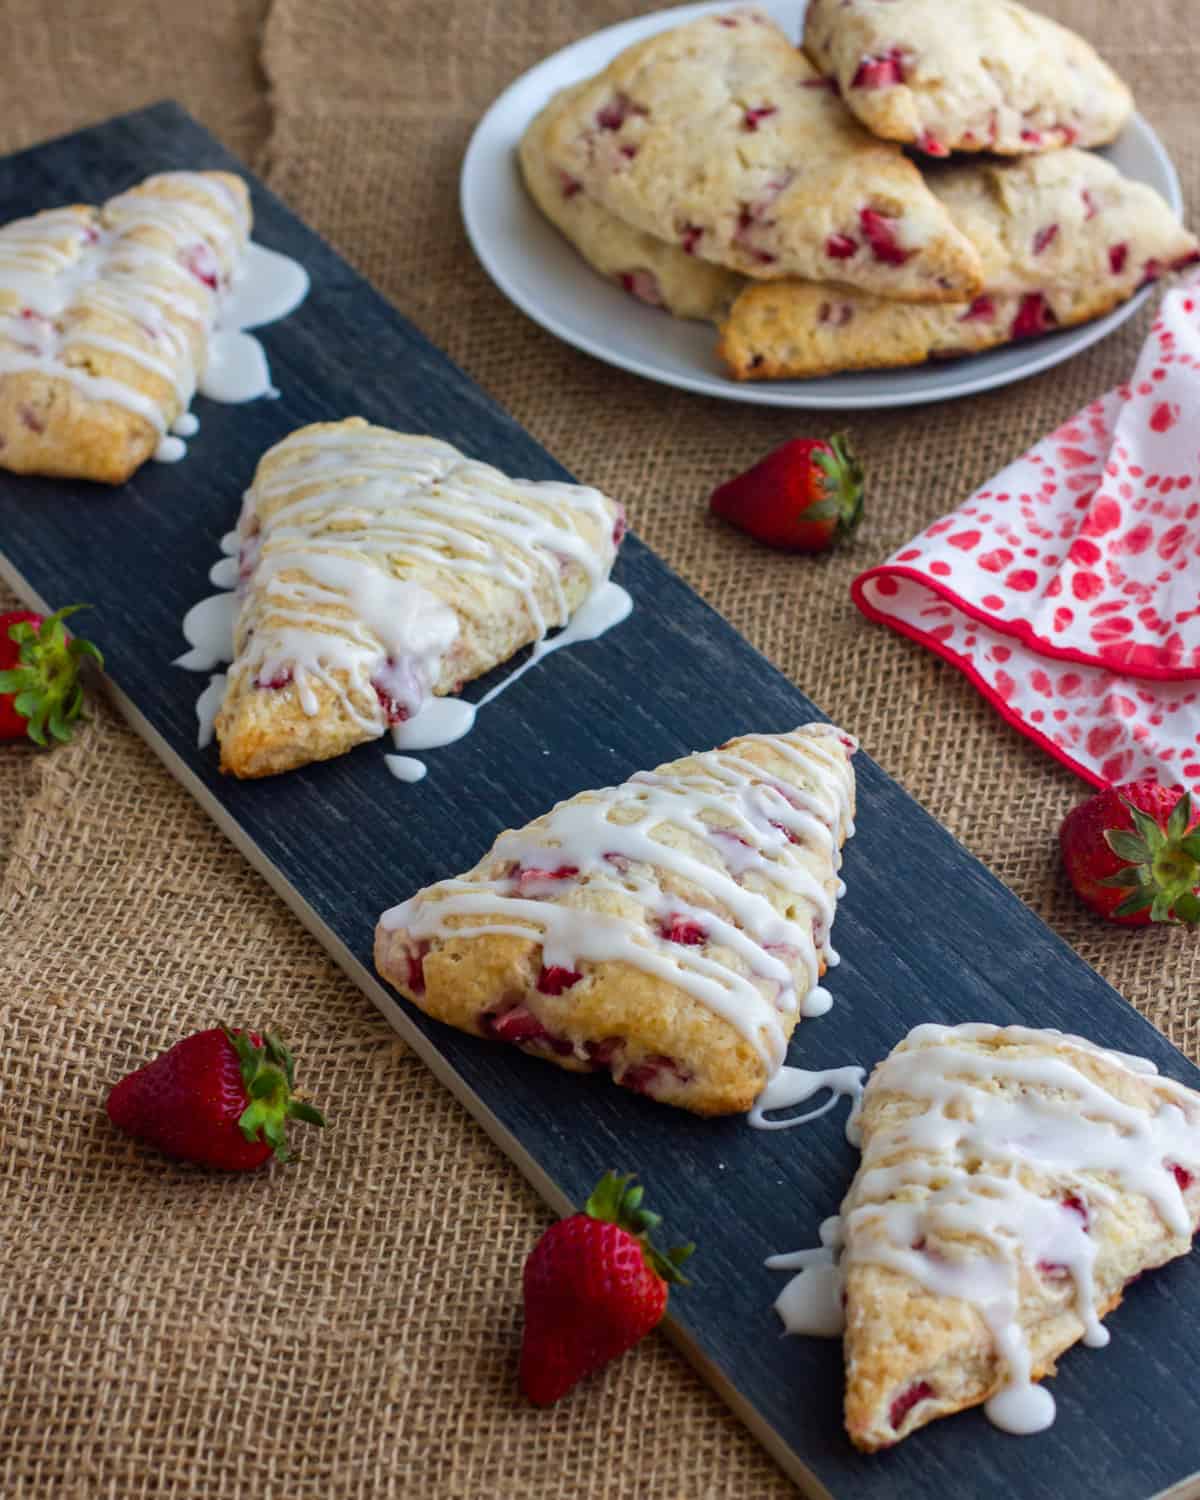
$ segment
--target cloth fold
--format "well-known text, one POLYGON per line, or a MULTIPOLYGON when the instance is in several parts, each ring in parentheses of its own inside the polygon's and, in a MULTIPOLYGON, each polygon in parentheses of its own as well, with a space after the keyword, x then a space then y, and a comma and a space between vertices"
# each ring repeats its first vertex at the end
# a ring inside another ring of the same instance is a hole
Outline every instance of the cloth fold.
POLYGON ((1200 785, 1200 317, 1200 275, 1165 294, 1130 381, 1094 401, 877 567, 858 575, 850 589, 860 611, 933 649, 962 670, 1010 723, 1095 785, 1146 777, 1167 784, 1200 785))

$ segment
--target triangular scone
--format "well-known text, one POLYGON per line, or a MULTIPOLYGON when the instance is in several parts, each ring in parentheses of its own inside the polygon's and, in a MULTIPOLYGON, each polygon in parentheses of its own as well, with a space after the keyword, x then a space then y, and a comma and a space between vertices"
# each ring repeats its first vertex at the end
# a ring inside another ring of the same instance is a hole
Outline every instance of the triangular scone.
POLYGON ((581 793, 519 830, 504 832, 473 871, 429 887, 381 916, 374 955, 379 972, 428 1015, 466 1031, 513 1044, 572 1071, 609 1071, 618 1084, 705 1115, 747 1110, 781 1061, 797 1019, 825 1004, 812 994, 831 956, 829 938, 839 887, 840 844, 852 831, 855 741, 830 725, 818 724, 783 735, 751 735, 636 775, 619 787, 581 793))
POLYGON ((398 433, 355 419, 302 427, 266 453, 260 462, 239 520, 241 600, 225 697, 216 721, 222 769, 244 778, 271 774, 340 754, 416 714, 431 695, 445 695, 485 673, 566 620, 608 577, 625 526, 622 506, 593 489, 563 483, 514 480, 435 438, 398 433))
POLYGON ((937 157, 955 150, 1018 154, 1051 150, 1070 145, 1093 146, 1112 141, 1130 116, 1134 104, 1128 89, 1085 40, 1061 25, 1010 0, 808 0, 803 46, 822 72, 833 76, 848 107, 877 136, 915 146, 937 157))
POLYGON ((840 1211, 845 1281, 846 1426, 854 1444, 867 1451, 889 1446, 931 1420, 986 1401, 991 1419, 1012 1431, 1037 1431, 1053 1418, 1052 1396, 1029 1382, 1054 1373, 1055 1359, 1077 1341, 1108 1342, 1099 1319, 1118 1304, 1130 1279, 1189 1251, 1200 1214, 1200 1095, 1156 1074, 1152 1064, 1055 1031, 981 1025, 917 1027, 875 1071, 867 1084, 861 1113, 862 1163, 840 1211))
POLYGON ((762 11, 748 9, 707 16, 636 44, 574 94, 570 108, 555 113, 544 134, 546 158, 565 178, 626 223, 753 278, 836 278, 882 295, 917 301, 962 300, 979 288, 979 265, 974 251, 952 225, 900 148, 874 139, 851 117, 801 53, 762 11))
POLYGON ((727 310, 745 281, 736 273, 623 222, 584 192, 580 183, 551 164, 545 150, 546 138, 556 121, 573 107, 575 97, 591 85, 586 81, 560 92, 527 129, 518 152, 525 184, 538 207, 597 272, 618 282, 626 292, 649 305, 663 308, 678 317, 716 321, 727 310))
POLYGON ((98 208, 76 206, 51 210, 0 228, 0 467, 13 471, 122 483, 152 455, 176 418, 186 410, 207 363, 208 342, 222 294, 230 287, 249 235, 251 218, 247 188, 238 177, 222 172, 157 174, 98 208))
POLYGON ((792 282, 748 285, 723 323, 718 347, 731 372, 740 379, 801 378, 843 371, 915 364, 936 357, 967 354, 1096 318, 1130 297, 1148 279, 1198 259, 1198 242, 1151 187, 1122 176, 1110 163, 1086 151, 1071 149, 1009 163, 977 162, 948 166, 929 174, 930 184, 958 228, 977 246, 983 267, 984 290, 969 303, 934 306, 906 305, 837 286, 792 282))

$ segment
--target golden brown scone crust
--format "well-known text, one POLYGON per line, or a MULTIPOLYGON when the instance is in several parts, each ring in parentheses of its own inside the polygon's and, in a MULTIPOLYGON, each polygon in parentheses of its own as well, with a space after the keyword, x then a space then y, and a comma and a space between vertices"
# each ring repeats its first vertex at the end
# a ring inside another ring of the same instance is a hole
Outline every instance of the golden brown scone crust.
MULTIPOLYGON (((557 813, 595 802, 606 794, 584 792, 515 834, 502 835, 491 851, 458 881, 443 882, 416 894, 392 926, 386 913, 376 930, 375 962, 380 974, 427 1014, 469 1033, 511 1041, 538 1056, 572 1071, 609 1070, 617 1082, 705 1116, 748 1110, 769 1075, 759 1049, 740 1028, 666 975, 650 972, 623 958, 577 959, 571 971, 576 979, 555 993, 540 937, 481 932, 459 937, 455 930, 504 921, 505 917, 438 916, 437 906, 465 890, 479 892, 489 881, 602 923, 625 923, 654 951, 670 951, 657 916, 645 905, 635 883, 646 878, 671 903, 736 920, 726 906, 676 871, 638 861, 621 864, 611 856, 561 877, 563 853, 552 832, 557 813), (533 868, 551 871, 549 878, 522 881, 507 842, 516 836, 526 848, 521 868, 529 868, 530 847, 545 849, 533 868), (426 919, 444 931, 424 937, 426 919), (517 1021, 536 1034, 523 1041, 517 1021)), ((855 787, 848 740, 829 726, 807 726, 786 736, 754 736, 733 740, 712 755, 752 763, 765 782, 820 796, 843 809, 830 826, 839 847, 850 827, 855 787), (818 739, 811 761, 799 766, 786 749, 807 753, 818 739)), ((818 912, 815 905, 788 883, 788 871, 808 870, 832 903, 837 883, 833 844, 792 845, 785 838, 762 869, 741 873, 740 884, 765 896, 778 912, 818 912)), ((725 871, 726 849, 738 854, 737 840, 702 835, 676 822, 658 822, 649 835, 655 842, 725 871)), ((737 827, 727 787, 714 780, 701 820, 712 829, 737 827)), ((746 978, 753 972, 745 959, 714 938, 691 951, 746 978)), ((624 785, 607 814, 608 824, 631 824, 641 816, 632 781, 624 785)), ((652 776, 677 786, 682 778, 704 773, 696 755, 660 767, 652 776)), ((816 979, 799 951, 788 959, 791 982, 802 997, 816 979)), ((780 1017, 786 1045, 797 1016, 780 1017)), ((763 995, 770 993, 769 982, 754 978, 763 995)))
POLYGON ((805 16, 804 47, 816 66, 837 80, 842 98, 862 123, 876 136, 917 146, 939 157, 955 150, 1019 155, 1055 150, 1068 145, 1095 146, 1114 140, 1133 110, 1131 92, 1085 40, 1058 23, 1010 0, 823 0, 810 0, 805 16))
MULTIPOLYGON (((905 1272, 872 1261, 872 1205, 884 1202, 864 1181, 871 1169, 908 1163, 912 1175, 896 1197, 919 1207, 929 1195, 920 1175, 932 1167, 932 1184, 940 1183, 936 1158, 916 1150, 888 1152, 876 1144, 881 1135, 924 1111, 924 1102, 888 1087, 886 1060, 868 1082, 861 1115, 863 1162, 842 1207, 846 1305, 846 1428, 856 1447, 870 1452, 892 1445, 926 1423, 985 1401, 1002 1387, 1006 1372, 981 1312, 972 1302, 935 1294, 905 1272), (894 1403, 923 1384, 931 1390, 893 1425, 894 1403)), ((1061 1203, 1071 1194, 1087 1207, 1088 1233, 1096 1248, 1094 1287, 1096 1309, 1101 1316, 1119 1305, 1125 1285, 1142 1272, 1190 1251, 1191 1238, 1173 1232, 1147 1197, 1126 1191, 1113 1193, 1112 1175, 1084 1166, 1066 1177, 1029 1166, 1019 1172, 1021 1184, 1042 1198, 1061 1203)), ((954 1047, 985 1059, 1060 1058, 1116 1099, 1147 1115, 1184 1098, 1200 1153, 1200 1096, 1155 1075, 1131 1072, 1105 1054, 1055 1032, 986 1027, 976 1040, 955 1039, 954 1047)), ((1077 1313, 1074 1280, 1022 1265, 1018 1321, 1030 1349, 1035 1381, 1054 1374, 1056 1359, 1083 1336, 1084 1325, 1077 1313)), ((928 1250, 944 1261, 967 1256, 974 1242, 967 1233, 950 1234, 940 1219, 938 1237, 928 1250)), ((1188 1180, 1182 1198, 1193 1227, 1200 1216, 1200 1178, 1188 1180)), ((1022 1085, 996 1075, 982 1084, 989 1094, 1016 1097, 1022 1085)), ((891 1058, 937 1043, 921 1039, 921 1027, 892 1051, 891 1058)), ((1009 1169, 983 1152, 971 1170, 1005 1176, 1009 1169)))
POLYGON ((559 92, 529 126, 520 144, 519 159, 526 187, 540 210, 596 271, 620 284, 630 295, 681 318, 716 321, 729 307, 744 283, 742 276, 624 223, 588 196, 582 186, 551 164, 546 154, 546 140, 564 114, 571 109, 577 96, 591 85, 586 81, 559 92))
MULTIPOLYGON (((338 668, 309 680, 303 691, 294 678, 274 688, 260 685, 246 656, 252 640, 261 648, 289 625, 288 611, 258 583, 261 563, 273 561, 272 522, 284 512, 316 517, 319 527, 315 550, 363 557, 372 532, 354 521, 355 496, 383 484, 402 494, 408 463, 437 463, 442 474, 475 488, 475 509, 462 514, 460 537, 494 546, 498 554, 525 567, 525 555, 489 525, 489 494, 504 500, 519 495, 527 508, 575 537, 593 559, 595 573, 608 576, 624 524, 621 505, 581 486, 518 484, 483 464, 472 464, 447 443, 370 426, 358 417, 300 428, 261 459, 239 523, 246 580, 235 636, 235 658, 216 725, 223 770, 242 778, 270 775, 340 754, 385 732, 388 720, 372 683, 338 668), (353 467, 337 473, 303 467, 334 438, 353 467)), ((451 545, 444 560, 414 553, 401 542, 373 562, 389 578, 418 584, 455 615, 458 632, 427 686, 434 695, 447 695, 503 662, 542 633, 521 592, 495 579, 455 570, 451 545)), ((593 580, 578 558, 557 557, 552 577, 547 565, 536 566, 531 591, 548 629, 562 625, 589 594, 593 580)), ((348 635, 365 628, 350 600, 313 605, 308 616, 348 635)), ((305 581, 304 557, 298 554, 296 565, 279 575, 285 583, 305 581)), ((421 486, 410 497, 419 509, 421 486)))
POLYGON ((971 303, 948 306, 905 305, 838 286, 796 282, 747 285, 720 329, 719 354, 738 379, 804 378, 853 370, 912 365, 934 358, 969 354, 1010 342, 1019 328, 1027 335, 1096 319, 1129 298, 1149 275, 1189 262, 1197 254, 1197 241, 1152 188, 1124 177, 1111 164, 1088 152, 1071 149, 1008 163, 967 163, 934 170, 928 180, 954 222, 978 249, 984 272, 984 292, 971 303))
POLYGON ((197 379, 204 372, 215 293, 204 281, 149 264, 138 269, 145 290, 159 287, 175 298, 175 305, 158 304, 166 330, 157 334, 138 318, 103 301, 111 267, 120 265, 123 250, 140 246, 180 262, 200 240, 195 229, 180 221, 173 229, 129 219, 141 199, 193 205, 219 217, 229 230, 229 244, 208 244, 204 270, 226 284, 249 234, 250 208, 246 185, 232 173, 158 174, 98 209, 85 206, 51 211, 0 229, 0 466, 14 472, 122 483, 154 453, 162 434, 150 418, 106 396, 105 382, 118 382, 152 404, 166 429, 182 411, 176 384, 190 363, 197 379), (103 254, 95 278, 81 280, 62 308, 51 317, 35 316, 20 288, 3 286, 5 235, 10 230, 19 235, 24 269, 69 279, 78 272, 82 260, 103 254), (52 350, 60 363, 93 379, 82 384, 46 369, 3 369, 4 358, 40 357, 52 350), (105 344, 105 339, 127 345, 165 367, 168 376, 105 344), (221 197, 195 184, 194 175, 221 186, 221 197))
POLYGON ((699 19, 631 46, 571 97, 543 128, 546 161, 597 203, 632 227, 754 279, 838 277, 880 295, 911 301, 952 301, 975 295, 980 279, 977 257, 897 147, 871 138, 852 118, 797 49, 763 12, 749 9, 699 19))

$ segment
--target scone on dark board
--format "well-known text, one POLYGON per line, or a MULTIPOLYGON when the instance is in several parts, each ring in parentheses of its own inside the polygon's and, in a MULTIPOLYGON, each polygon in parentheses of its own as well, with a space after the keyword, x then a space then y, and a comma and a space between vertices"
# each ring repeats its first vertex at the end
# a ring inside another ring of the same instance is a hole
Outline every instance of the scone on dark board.
POLYGON ((1076 1342, 1108 1343, 1100 1319, 1120 1303, 1126 1286, 1143 1272, 1189 1252, 1200 1215, 1200 1094, 1156 1074, 1153 1064, 1057 1031, 977 1024, 916 1027, 871 1074, 861 1106, 862 1161, 840 1211, 845 1302, 846 1426, 855 1445, 869 1451, 890 1446, 932 1420, 986 1402, 990 1419, 1013 1433, 1038 1431, 1053 1419, 1053 1397, 1032 1383, 1055 1373, 1055 1361, 1076 1342))
POLYGON ((562 178, 627 225, 751 278, 836 278, 883 296, 915 301, 960 301, 976 293, 981 275, 976 254, 897 146, 874 138, 856 122, 789 38, 763 12, 750 8, 709 15, 635 44, 584 86, 575 87, 565 107, 553 100, 540 134, 545 158, 562 178))
POLYGON ((625 525, 623 507, 593 488, 556 482, 516 481, 434 437, 397 433, 355 418, 303 427, 269 450, 260 461, 239 520, 240 605, 225 695, 215 724, 223 769, 241 778, 269 775, 343 753, 419 712, 430 696, 448 694, 493 668, 567 619, 608 578, 625 525))
POLYGON ((972 353, 1097 318, 1129 298, 1146 281, 1198 259, 1198 242, 1151 187, 1123 176, 1105 159, 1076 148, 1010 162, 972 161, 947 165, 929 173, 930 184, 955 224, 977 247, 983 268, 984 288, 971 302, 950 306, 906 305, 839 286, 794 282, 752 284, 743 289, 720 328, 719 353, 738 379, 806 378, 850 370, 912 365, 933 358, 972 353))
POLYGON ((805 14, 804 47, 817 68, 834 79, 847 106, 873 134, 940 156, 963 151, 1019 155, 1075 145, 1092 147, 1113 141, 1133 111, 1129 89, 1084 39, 1051 19, 1010 0, 810 0, 805 14))
POLYGON ((0 227, 0 466, 13 472, 123 483, 153 454, 174 420, 186 410, 204 369, 219 298, 232 281, 249 236, 251 219, 248 191, 240 178, 224 172, 180 172, 157 174, 99 207, 75 206, 50 210, 0 227))
POLYGON ((374 955, 379 973, 425 1013, 469 1033, 507 1042, 570 1071, 606 1071, 627 1088, 705 1115, 747 1110, 773 1072, 830 956, 829 937, 839 886, 840 845, 852 830, 855 741, 830 725, 816 724, 782 735, 748 735, 642 773, 617 787, 582 792, 521 829, 506 831, 473 870, 424 889, 380 917, 374 955))

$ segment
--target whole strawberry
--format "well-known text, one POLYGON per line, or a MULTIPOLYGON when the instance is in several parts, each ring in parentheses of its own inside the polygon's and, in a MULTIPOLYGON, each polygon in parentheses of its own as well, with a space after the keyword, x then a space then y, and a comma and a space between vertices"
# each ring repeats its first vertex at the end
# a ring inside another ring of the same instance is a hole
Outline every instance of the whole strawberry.
POLYGON ((525 1319, 520 1366, 521 1386, 527 1396, 540 1406, 555 1402, 578 1382, 633 1346, 661 1321, 667 1305, 669 1282, 683 1283, 680 1267, 695 1248, 690 1244, 661 1255, 647 1238, 661 1218, 641 1208, 643 1188, 631 1186, 633 1178, 609 1172, 604 1176, 582 1211, 546 1229, 525 1262, 523 1279, 525 1319))
POLYGON ((116 1083, 105 1106, 115 1126, 176 1158, 221 1170, 244 1171, 259 1167, 272 1156, 287 1161, 285 1130, 288 1118, 324 1126, 324 1117, 314 1106, 293 1098, 294 1060, 280 1039, 218 1027, 190 1035, 149 1063, 116 1083))
POLYGON ((90 642, 69 636, 62 621, 85 605, 68 606, 47 617, 23 610, 0 613, 0 740, 29 739, 45 748, 48 734, 61 743, 70 739, 72 723, 80 717, 84 699, 78 671, 83 660, 88 657, 103 666, 101 652, 90 642))
POLYGON ((767 545, 786 550, 808 553, 824 552, 854 530, 862 518, 863 472, 844 435, 823 439, 797 439, 782 445, 747 471, 719 486, 710 497, 711 511, 767 545))
POLYGON ((1093 911, 1116 924, 1138 926, 1156 922, 1200 922, 1200 833, 1194 831, 1200 815, 1193 813, 1189 795, 1177 789, 1166 789, 1153 782, 1134 782, 1103 790, 1069 812, 1060 829, 1060 842, 1066 870, 1076 891, 1093 911))

